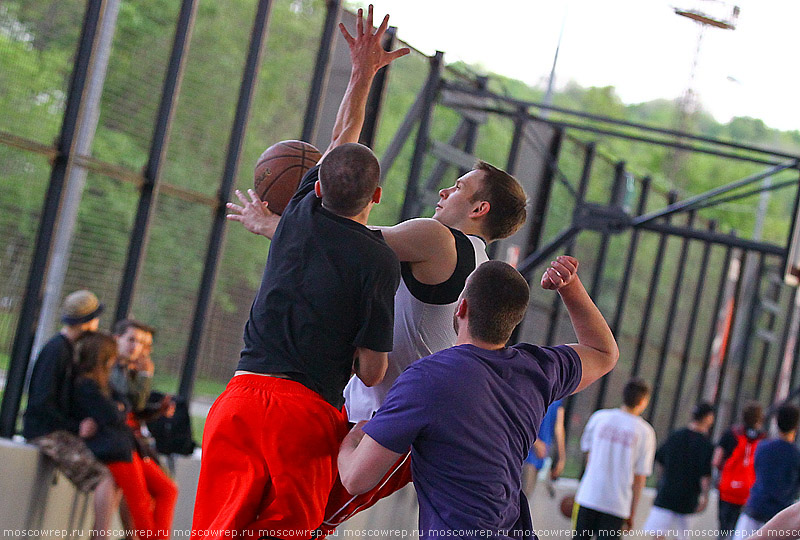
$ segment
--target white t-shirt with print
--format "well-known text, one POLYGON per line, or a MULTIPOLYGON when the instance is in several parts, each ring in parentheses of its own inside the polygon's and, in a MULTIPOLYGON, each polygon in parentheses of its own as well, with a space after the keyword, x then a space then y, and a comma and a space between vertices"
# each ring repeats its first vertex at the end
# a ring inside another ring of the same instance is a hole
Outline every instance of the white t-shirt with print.
POLYGON ((617 408, 597 411, 590 417, 581 439, 581 450, 589 453, 587 467, 576 495, 576 502, 581 506, 626 519, 630 516, 633 493, 634 474, 649 476, 652 472, 656 443, 655 433, 651 425, 640 417, 617 408))

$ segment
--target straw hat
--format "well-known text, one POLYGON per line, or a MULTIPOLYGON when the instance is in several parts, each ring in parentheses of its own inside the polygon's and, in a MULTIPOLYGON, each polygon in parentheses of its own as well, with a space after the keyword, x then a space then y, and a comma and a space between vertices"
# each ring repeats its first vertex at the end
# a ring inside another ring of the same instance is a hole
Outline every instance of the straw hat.
POLYGON ((103 311, 104 307, 99 301, 95 294, 87 290, 79 290, 68 295, 65 299, 62 306, 62 315, 61 319, 64 324, 71 325, 76 325, 88 322, 100 316, 103 311))

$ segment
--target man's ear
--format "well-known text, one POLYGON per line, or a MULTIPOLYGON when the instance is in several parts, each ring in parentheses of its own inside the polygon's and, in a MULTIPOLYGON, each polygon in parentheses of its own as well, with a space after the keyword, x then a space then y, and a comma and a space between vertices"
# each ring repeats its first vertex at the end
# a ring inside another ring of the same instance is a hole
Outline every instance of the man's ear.
POLYGON ((373 204, 377 204, 380 202, 382 193, 382 189, 379 185, 375 190, 372 196, 371 202, 375 203, 373 204))
POLYGON ((467 301, 465 298, 461 298, 458 302, 455 313, 455 316, 462 319, 466 316, 467 312, 467 301))
POLYGON ((470 216, 472 218, 476 218, 484 216, 490 211, 491 206, 488 201, 480 201, 474 206, 470 216))
POLYGON ((322 194, 321 181, 317 180, 314 185, 314 189, 315 193, 318 198, 322 198, 322 194))

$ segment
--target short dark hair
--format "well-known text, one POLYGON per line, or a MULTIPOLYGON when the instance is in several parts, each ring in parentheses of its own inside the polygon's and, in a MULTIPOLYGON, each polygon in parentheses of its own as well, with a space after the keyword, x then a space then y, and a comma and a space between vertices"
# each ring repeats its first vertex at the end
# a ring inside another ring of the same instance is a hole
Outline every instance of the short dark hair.
POLYGON ((710 403, 706 402, 700 402, 693 408, 692 415, 692 421, 700 421, 704 419, 708 416, 715 413, 715 408, 710 403))
POLYGON ((474 193, 471 202, 476 202, 482 200, 489 202, 490 210, 486 216, 483 228, 488 241, 505 238, 515 233, 525 222, 527 213, 526 211, 527 197, 520 183, 510 174, 484 161, 478 161, 473 169, 486 173, 482 176, 481 187, 474 193))
POLYGON ((788 433, 796 429, 800 420, 800 408, 791 404, 785 404, 780 406, 777 412, 777 425, 779 430, 783 433, 788 433))
POLYGON ((78 375, 90 373, 94 371, 99 366, 104 365, 117 354, 117 346, 116 342, 112 336, 104 332, 86 331, 76 340, 75 347, 75 359, 78 375))
POLYGON ((479 266, 468 278, 463 297, 467 302, 469 332, 474 337, 492 344, 505 344, 516 326, 523 318, 528 305, 530 292, 528 284, 519 272, 507 263, 500 261, 487 261, 479 266))
POLYGON ((757 429, 763 422, 763 407, 758 401, 748 401, 745 405, 742 411, 742 421, 746 429, 757 429))
POLYGON ((320 165, 319 176, 322 188, 322 201, 325 208, 338 215, 346 217, 356 216, 367 206, 379 184, 380 178, 380 164, 372 151, 366 146, 356 143, 346 143, 335 148, 329 152, 320 165))
POLYGON ((115 323, 113 330, 113 336, 122 336, 131 328, 143 331, 152 335, 155 335, 156 329, 151 326, 132 319, 123 319, 115 323))
POLYGON ((627 407, 634 408, 641 404, 642 401, 650 395, 651 391, 650 385, 642 379, 637 377, 633 377, 627 382, 623 390, 623 402, 627 407))

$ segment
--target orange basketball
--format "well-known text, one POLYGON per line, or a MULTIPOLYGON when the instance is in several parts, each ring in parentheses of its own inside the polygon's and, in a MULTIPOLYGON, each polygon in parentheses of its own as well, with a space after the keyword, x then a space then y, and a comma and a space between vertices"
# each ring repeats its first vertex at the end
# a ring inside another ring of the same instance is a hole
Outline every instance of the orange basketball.
POLYGON ((574 505, 574 495, 567 495, 563 497, 560 503, 560 510, 563 516, 571 519, 573 511, 574 505))
POLYGON ((296 140, 286 140, 275 144, 264 151, 257 161, 254 171, 254 190, 262 201, 268 202, 268 207, 273 213, 282 214, 291 198, 294 194, 304 174, 320 160, 322 156, 318 149, 307 142, 296 140))

